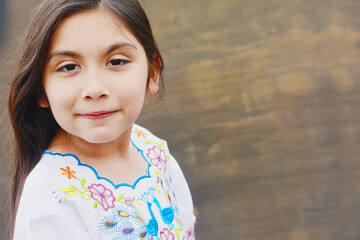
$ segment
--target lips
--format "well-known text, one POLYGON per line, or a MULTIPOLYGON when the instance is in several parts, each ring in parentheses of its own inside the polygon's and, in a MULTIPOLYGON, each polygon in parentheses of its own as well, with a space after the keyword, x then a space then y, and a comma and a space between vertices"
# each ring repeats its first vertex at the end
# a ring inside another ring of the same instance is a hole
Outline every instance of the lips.
POLYGON ((79 115, 85 118, 93 120, 102 119, 109 117, 118 111, 119 110, 114 110, 116 111, 99 111, 83 114, 81 114, 79 115))

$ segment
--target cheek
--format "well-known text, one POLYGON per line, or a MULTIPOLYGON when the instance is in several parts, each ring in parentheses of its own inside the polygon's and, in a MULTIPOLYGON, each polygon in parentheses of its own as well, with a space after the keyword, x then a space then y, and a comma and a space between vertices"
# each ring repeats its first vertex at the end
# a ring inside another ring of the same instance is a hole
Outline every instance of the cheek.
POLYGON ((71 106, 74 99, 75 94, 73 88, 69 87, 70 88, 64 88, 61 86, 50 86, 45 90, 50 106, 50 107, 53 111, 68 110, 67 108, 71 106))
POLYGON ((143 86, 142 85, 138 86, 134 85, 130 85, 125 88, 121 89, 122 94, 121 92, 118 96, 122 96, 122 102, 125 104, 134 106, 139 106, 143 104, 145 96, 145 92, 146 88, 143 86))
POLYGON ((138 73, 128 74, 127 76, 123 76, 122 79, 126 79, 125 81, 121 81, 117 82, 116 86, 113 86, 113 91, 117 91, 116 95, 120 97, 123 101, 127 103, 127 104, 132 103, 142 104, 145 98, 146 86, 147 77, 143 72, 139 71, 138 73))

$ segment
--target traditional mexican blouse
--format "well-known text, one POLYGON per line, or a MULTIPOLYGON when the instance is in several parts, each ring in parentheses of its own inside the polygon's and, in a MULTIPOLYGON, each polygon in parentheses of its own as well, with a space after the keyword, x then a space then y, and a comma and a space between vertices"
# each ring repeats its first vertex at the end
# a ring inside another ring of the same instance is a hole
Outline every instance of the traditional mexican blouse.
POLYGON ((154 136, 147 130, 135 124, 132 130, 131 142, 142 154, 148 165, 147 175, 141 176, 131 185, 125 183, 115 184, 111 181, 98 175, 96 169, 83 163, 74 154, 62 154, 45 151, 40 161, 27 178, 21 197, 17 213, 14 237, 15 240, 38 239, 62 240, 67 239, 112 239, 131 240, 135 239, 158 240, 195 239, 193 227, 195 220, 191 195, 183 174, 178 164, 169 152, 166 142, 154 136))

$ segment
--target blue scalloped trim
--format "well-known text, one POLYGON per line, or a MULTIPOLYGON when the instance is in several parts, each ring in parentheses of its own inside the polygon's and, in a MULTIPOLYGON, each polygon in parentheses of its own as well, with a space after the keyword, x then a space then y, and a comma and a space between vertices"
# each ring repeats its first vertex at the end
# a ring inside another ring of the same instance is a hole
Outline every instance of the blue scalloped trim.
POLYGON ((100 179, 108 181, 111 185, 112 184, 115 189, 117 189, 120 187, 125 186, 135 189, 136 186, 138 182, 142 179, 147 178, 151 178, 149 169, 151 165, 144 155, 143 150, 139 148, 135 144, 132 139, 130 139, 132 143, 136 148, 137 150, 141 152, 142 156, 144 159, 148 164, 148 168, 147 170, 148 174, 137 178, 134 183, 135 184, 131 185, 126 183, 121 183, 116 185, 109 179, 104 177, 100 177, 97 172, 95 168, 89 165, 82 163, 79 158, 75 155, 71 153, 62 154, 60 153, 54 153, 48 150, 47 150, 42 154, 57 155, 65 157, 68 156, 72 157, 77 160, 79 166, 83 166, 87 167, 93 171, 99 181, 100 179))

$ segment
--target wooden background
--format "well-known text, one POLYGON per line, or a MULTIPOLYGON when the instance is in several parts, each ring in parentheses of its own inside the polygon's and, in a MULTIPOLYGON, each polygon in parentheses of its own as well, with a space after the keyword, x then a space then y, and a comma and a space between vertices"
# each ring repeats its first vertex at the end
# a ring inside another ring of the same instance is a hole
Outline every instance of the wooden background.
MULTIPOLYGON (((198 210, 197 239, 234 239, 345 240, 360 239, 360 17, 360 0, 141 0, 148 14, 165 61, 166 96, 165 101, 169 114, 161 106, 155 114, 151 101, 147 106, 139 122, 169 142, 170 148, 182 167, 192 191, 194 202, 198 210)), ((17 40, 29 15, 29 11, 36 1, 32 0, 6 0, 6 28, 0 30, 6 32, 2 48, 1 74, 1 110, 5 111, 7 82, 17 40)), ((6 167, 9 160, 9 140, 7 116, 3 114, 1 125, 2 152, 1 185, 3 200, 7 195, 8 172, 6 167)), ((2 212, 2 221, 6 223, 7 217, 2 212)))

